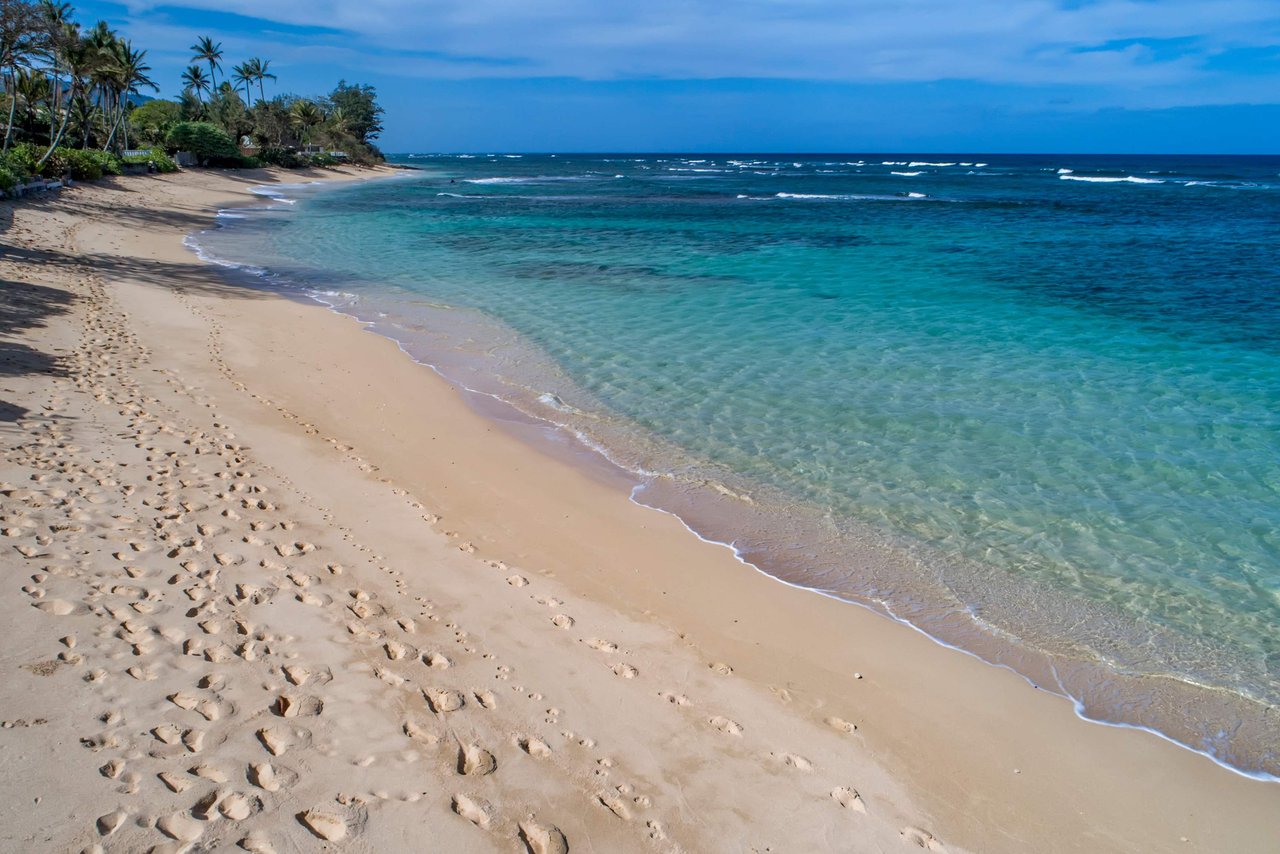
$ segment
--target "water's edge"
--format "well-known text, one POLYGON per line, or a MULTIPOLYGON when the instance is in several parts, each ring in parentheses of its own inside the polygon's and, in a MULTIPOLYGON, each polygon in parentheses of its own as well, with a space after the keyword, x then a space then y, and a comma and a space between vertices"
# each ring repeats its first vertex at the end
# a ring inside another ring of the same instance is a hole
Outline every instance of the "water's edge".
MULTIPOLYGON (((1067 658, 1040 650, 990 624, 958 601, 941 608, 936 603, 894 602, 892 597, 863 597, 788 580, 786 568, 763 547, 739 544, 741 532, 725 526, 725 521, 744 509, 736 501, 732 513, 717 513, 716 505, 735 501, 736 496, 725 490, 703 489, 697 495, 664 488, 661 476, 625 467, 606 445, 566 424, 559 423, 488 390, 469 385, 444 359, 416 347, 412 350, 389 329, 343 303, 316 293, 282 286, 268 289, 287 297, 317 303, 396 343, 402 352, 461 390, 467 403, 483 416, 497 421, 518 437, 570 464, 585 465, 628 485, 632 503, 673 516, 698 539, 729 549, 739 562, 782 584, 863 607, 925 635, 939 645, 1020 674, 1030 685, 1070 701, 1078 717, 1084 721, 1147 732, 1205 757, 1221 767, 1254 780, 1280 782, 1280 768, 1274 757, 1253 756, 1253 762, 1234 760, 1231 739, 1224 731, 1205 733, 1202 728, 1212 720, 1264 720, 1265 706, 1244 696, 1172 676, 1128 675, 1098 662, 1067 658)), ((197 230, 183 241, 202 260, 219 266, 239 285, 263 289, 266 269, 214 257, 201 246, 197 230)), ((926 562, 935 557, 927 548, 913 545, 893 555, 891 546, 868 547, 863 558, 891 571, 895 564, 926 562)), ((280 201, 278 191, 291 185, 264 185, 258 192, 266 203, 280 201)), ((319 191, 340 189, 344 184, 305 185, 319 191)), ((218 212, 235 218, 234 209, 218 212)), ((1265 740, 1265 732, 1251 734, 1265 740)))

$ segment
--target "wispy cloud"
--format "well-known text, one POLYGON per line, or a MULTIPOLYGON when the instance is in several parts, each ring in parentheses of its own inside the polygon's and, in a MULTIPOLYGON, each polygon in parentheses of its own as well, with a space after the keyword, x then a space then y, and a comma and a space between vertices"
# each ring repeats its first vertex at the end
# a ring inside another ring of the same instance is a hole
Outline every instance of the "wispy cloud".
POLYGON ((217 25, 210 16, 230 14, 266 23, 262 32, 287 43, 296 32, 361 54, 379 50, 405 59, 401 73, 431 77, 526 76, 531 74, 597 80, 636 78, 689 79, 740 77, 863 82, 965 80, 1007 84, 1060 84, 1177 85, 1197 78, 1218 56, 1280 44, 1280 5, 1270 0, 1101 0, 1074 2, 1039 0, 909 0, 905 2, 829 0, 653 0, 642 4, 591 0, 444 0, 428 4, 404 0, 250 2, 246 0, 188 0, 182 7, 134 0, 126 5, 135 22, 192 20, 217 25))

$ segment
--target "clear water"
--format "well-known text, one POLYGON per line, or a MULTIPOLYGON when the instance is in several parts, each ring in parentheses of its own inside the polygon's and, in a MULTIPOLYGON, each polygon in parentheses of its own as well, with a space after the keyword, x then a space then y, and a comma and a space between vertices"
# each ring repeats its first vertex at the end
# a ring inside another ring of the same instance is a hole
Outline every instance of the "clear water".
POLYGON ((785 156, 557 156, 406 157, 423 172, 342 189, 277 188, 296 202, 238 212, 196 239, 209 256, 256 266, 274 285, 301 288, 371 322, 418 357, 537 416, 565 426, 636 474, 637 499, 670 510, 779 578, 877 608, 1073 698, 1087 717, 1154 729, 1248 773, 1280 775, 1280 164, 1280 158, 785 156))

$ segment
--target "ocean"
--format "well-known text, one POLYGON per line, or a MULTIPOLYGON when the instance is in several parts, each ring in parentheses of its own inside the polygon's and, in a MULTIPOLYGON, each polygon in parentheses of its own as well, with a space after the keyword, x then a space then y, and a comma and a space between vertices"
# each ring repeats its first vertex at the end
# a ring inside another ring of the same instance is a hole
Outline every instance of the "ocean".
POLYGON ((696 155, 409 155, 392 159, 418 168, 395 178, 339 187, 263 187, 264 205, 223 213, 216 228, 191 236, 192 246, 245 281, 311 298, 359 318, 482 399, 505 401, 580 460, 592 456, 625 473, 636 501, 679 515, 700 536, 732 546, 744 561, 779 580, 871 608, 1069 698, 1086 719, 1152 730, 1251 776, 1280 777, 1280 300, 1280 157, 920 155, 696 155))

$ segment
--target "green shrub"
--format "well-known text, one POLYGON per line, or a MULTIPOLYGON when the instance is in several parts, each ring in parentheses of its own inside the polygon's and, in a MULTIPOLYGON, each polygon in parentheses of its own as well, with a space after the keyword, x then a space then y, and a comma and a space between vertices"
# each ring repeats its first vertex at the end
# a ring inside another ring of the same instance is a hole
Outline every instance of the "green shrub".
POLYGON ((208 122, 180 122, 171 128, 166 139, 166 148, 170 151, 190 151, 202 165, 231 165, 243 158, 233 140, 222 128, 208 122))
POLYGON ((156 171, 162 173, 169 173, 177 171, 178 167, 164 152, 158 149, 151 149, 147 154, 135 155, 123 158, 122 163, 133 165, 145 165, 149 164, 155 167, 156 171))
POLYGON ((340 165, 340 160, 327 153, 322 152, 306 156, 307 165, 315 167, 328 167, 340 165))
POLYGON ((141 104, 130 113, 128 119, 137 139, 147 145, 163 144, 170 129, 181 120, 182 107, 174 101, 155 99, 141 104))
POLYGON ((18 182, 18 178, 6 165, 0 165, 0 194, 7 194, 15 187, 18 182))
MULTIPOLYGON (((68 173, 71 169, 69 155, 76 153, 71 150, 58 148, 54 150, 45 161, 39 173, 41 177, 52 179, 60 178, 68 173)), ((37 160, 44 154, 43 150, 37 156, 37 160)), ((99 172, 97 177, 101 177, 99 172)))
POLYGON ((72 149, 58 148, 45 167, 53 163, 55 159, 60 159, 64 165, 64 172, 51 174, 47 167, 45 173, 47 177, 58 177, 62 174, 69 174, 73 180, 84 181, 98 180, 105 175, 117 175, 122 173, 120 160, 113 153, 90 149, 72 149))
POLYGON ((96 161, 103 175, 119 175, 123 174, 122 161, 118 156, 111 152, 89 149, 82 150, 96 161))
POLYGON ((9 151, 3 155, 3 165, 12 173, 20 179, 37 175, 36 164, 44 151, 29 143, 16 143, 10 147, 9 151))
POLYGON ((231 156, 209 158, 208 165, 215 167, 238 169, 253 169, 260 168, 262 164, 256 157, 246 156, 237 152, 235 155, 231 156))
POLYGON ((263 165, 275 166, 288 169, 295 169, 304 165, 302 160, 297 153, 283 148, 263 148, 258 155, 258 159, 263 165))

